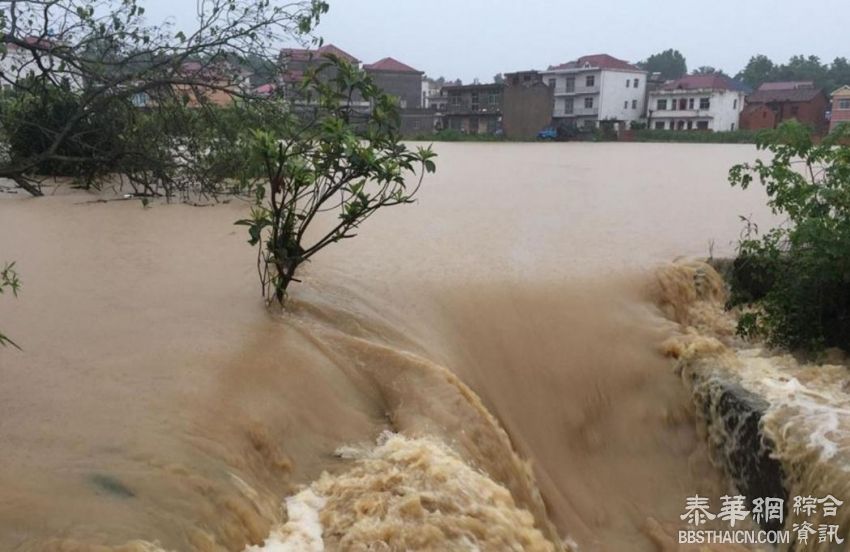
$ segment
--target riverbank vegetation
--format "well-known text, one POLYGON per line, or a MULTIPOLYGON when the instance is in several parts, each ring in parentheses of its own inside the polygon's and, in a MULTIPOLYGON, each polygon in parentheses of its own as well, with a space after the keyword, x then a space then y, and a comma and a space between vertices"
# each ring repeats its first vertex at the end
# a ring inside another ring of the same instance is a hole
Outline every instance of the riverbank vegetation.
POLYGON ((644 142, 663 142, 686 143, 757 143, 758 132, 741 130, 733 131, 712 132, 704 131, 680 131, 670 130, 641 129, 633 131, 633 141, 644 142))
POLYGON ((734 166, 729 173, 730 185, 746 189, 755 181, 763 186, 768 197, 768 204, 774 213, 786 217, 782 225, 763 233, 752 223, 747 221, 730 274, 732 296, 731 305, 747 305, 738 323, 741 335, 764 337, 769 343, 794 350, 819 351, 826 347, 838 347, 850 351, 850 146, 850 126, 841 126, 819 144, 815 144, 806 128, 795 122, 787 122, 776 129, 759 135, 757 147, 771 154, 767 159, 734 166))
POLYGON ((285 40, 310 41, 309 33, 329 6, 322 0, 301 0, 284 4, 243 0, 209 0, 199 5, 195 30, 178 30, 167 22, 150 25, 138 0, 106 0, 95 5, 87 0, 69 0, 65 2, 13 2, 0 10, 0 28, 5 35, 3 94, 0 104, 0 125, 7 147, 0 157, 0 177, 7 178, 32 195, 41 195, 45 175, 61 174, 78 177, 82 185, 90 187, 113 181, 117 173, 132 185, 135 194, 156 197, 206 196, 232 184, 221 177, 235 160, 244 159, 243 152, 230 147, 242 145, 227 133, 228 122, 238 121, 240 130, 252 121, 266 123, 267 108, 276 98, 256 96, 246 81, 248 65, 258 65, 258 60, 277 61, 278 45, 285 40), (223 103, 240 104, 239 114, 215 108, 223 103))

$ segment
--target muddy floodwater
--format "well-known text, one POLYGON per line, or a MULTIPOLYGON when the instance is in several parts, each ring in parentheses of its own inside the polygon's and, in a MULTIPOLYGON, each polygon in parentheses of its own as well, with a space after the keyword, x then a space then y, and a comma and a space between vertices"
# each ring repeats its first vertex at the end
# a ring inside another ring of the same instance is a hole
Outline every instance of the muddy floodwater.
POLYGON ((678 330, 651 299, 652 270, 679 257, 731 254, 745 214, 766 227, 773 223, 758 187, 745 192, 728 187, 725 174, 731 165, 756 158, 755 147, 742 145, 628 144, 437 144, 438 172, 426 181, 416 204, 379 212, 356 237, 327 250, 306 267, 285 314, 267 311, 260 299, 253 250, 235 221, 248 211, 243 202, 207 207, 93 201, 97 196, 64 188, 42 199, 0 193, 0 262, 14 259, 23 284, 19 298, 0 297, 0 326, 23 350, 0 349, 0 550, 236 550, 299 533, 303 550, 316 549, 316 529, 330 550, 446 549, 547 550, 562 543, 593 551, 657 550, 678 527, 686 496, 721 496, 728 486, 697 437, 691 404, 659 345, 678 330), (382 540, 390 547, 366 547, 382 540))

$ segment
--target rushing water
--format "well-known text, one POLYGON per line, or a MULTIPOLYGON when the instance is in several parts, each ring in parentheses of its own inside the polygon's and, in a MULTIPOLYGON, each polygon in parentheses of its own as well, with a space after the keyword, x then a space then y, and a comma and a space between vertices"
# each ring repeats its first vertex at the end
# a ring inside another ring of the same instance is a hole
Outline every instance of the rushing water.
POLYGON ((90 201, 95 197, 63 189, 46 198, 0 197, 0 260, 15 260, 24 285, 19 299, 1 298, 0 325, 24 350, 0 349, 0 549, 5 550, 155 550, 237 550, 269 540, 269 548, 310 550, 322 530, 327 547, 351 550, 382 539, 396 549, 550 549, 563 538, 589 551, 674 549, 670 538, 687 495, 719 496, 726 487, 696 432, 689 399, 659 346, 679 329, 652 303, 652 269, 679 256, 729 253, 740 229, 739 214, 770 224, 761 190, 731 190, 724 177, 729 166, 757 155, 751 146, 646 144, 438 144, 439 172, 427 181, 417 204, 377 214, 354 239, 331 248, 307 267, 285 314, 268 312, 259 301, 253 252, 235 221, 247 208, 239 202, 207 208, 90 201), (289 495, 288 518, 280 504, 289 495))

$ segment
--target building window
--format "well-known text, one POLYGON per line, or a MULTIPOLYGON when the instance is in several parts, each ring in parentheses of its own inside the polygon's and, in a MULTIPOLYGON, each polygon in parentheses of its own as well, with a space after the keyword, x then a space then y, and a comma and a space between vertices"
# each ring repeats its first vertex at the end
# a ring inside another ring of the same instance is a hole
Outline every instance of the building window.
POLYGON ((626 81, 626 87, 629 88, 631 83, 631 81, 632 80, 628 79, 626 81))
POLYGON ((637 100, 632 100, 632 109, 637 109, 637 100))
POLYGON ((628 109, 628 101, 627 99, 624 103, 624 109, 628 109))
POLYGON ((634 79, 634 88, 638 88, 639 86, 639 79, 634 79))
POLYGON ((565 98, 564 101, 564 113, 567 114, 572 114, 574 110, 574 105, 573 98, 565 98))
POLYGON ((837 109, 842 110, 850 110, 850 99, 839 99, 837 103, 837 109))
POLYGON ((459 95, 452 95, 450 98, 450 104, 454 106, 459 106, 461 103, 461 99, 459 95))
POLYGON ((471 95, 471 109, 476 112, 479 108, 479 93, 477 92, 472 92, 471 95))
POLYGON ((497 105, 498 103, 499 95, 495 93, 491 93, 489 96, 489 104, 492 105, 497 105))
POLYGON ((738 105, 738 101, 736 98, 733 102, 733 109, 737 109, 738 105))
POLYGON ((556 87, 556 80, 555 78, 551 78, 549 79, 548 80, 548 86, 553 89, 556 87))
POLYGON ((683 98, 679 100, 679 110, 683 111, 687 109, 687 100, 684 98, 683 98))
POLYGON ((593 75, 588 75, 586 78, 586 87, 591 88, 589 87, 594 87, 595 83, 595 76, 593 75))
POLYGON ((665 99, 658 99, 657 102, 657 110, 659 111, 663 111, 667 109, 667 100, 665 99))
POLYGON ((710 109, 710 98, 700 98, 699 109, 703 110, 707 110, 710 109))
POLYGON ((655 122, 655 129, 658 130, 664 130, 665 128, 665 123, 662 121, 659 121, 655 122))
POLYGON ((567 77, 566 79, 565 88, 566 92, 574 92, 575 88, 575 78, 573 77, 567 77))
POLYGON ((709 126, 709 125, 708 121, 698 121, 697 124, 697 129, 700 130, 708 130, 709 126))
POLYGON ((693 123, 692 121, 688 121, 687 124, 687 128, 688 130, 692 130, 693 128, 693 123))
POLYGON ((684 121, 678 121, 676 126, 677 130, 683 130, 684 128, 684 121))
POLYGON ((732 123, 730 129, 732 131, 736 130, 735 129, 735 123, 732 123))
POLYGON ((688 103, 688 108, 689 110, 693 110, 694 109, 694 105, 695 103, 694 98, 689 98, 688 103))
POLYGON ((587 129, 592 128, 595 126, 594 121, 591 119, 587 119, 583 121, 583 127, 587 129))
POLYGON ((584 100, 584 107, 588 109, 589 109, 593 108, 593 97, 586 97, 584 100))

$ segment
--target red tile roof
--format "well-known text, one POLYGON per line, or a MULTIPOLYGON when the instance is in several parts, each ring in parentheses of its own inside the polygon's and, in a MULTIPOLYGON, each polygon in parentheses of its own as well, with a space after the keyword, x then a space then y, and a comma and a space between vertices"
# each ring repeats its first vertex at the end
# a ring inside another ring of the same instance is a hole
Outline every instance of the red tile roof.
POLYGON ((562 69, 581 68, 586 66, 603 69, 640 70, 638 67, 625 61, 606 54, 595 54, 580 57, 577 60, 554 66, 549 67, 550 70, 562 69))
POLYGON ((747 98, 748 103, 754 104, 759 103, 788 102, 808 102, 813 100, 820 95, 825 95, 821 89, 809 88, 785 89, 771 89, 765 90, 760 88, 747 98))
POLYGON ((724 90, 743 91, 743 86, 725 75, 717 74, 709 74, 707 75, 690 75, 668 82, 663 85, 663 90, 702 90, 706 89, 717 90, 724 90))
POLYGON ((757 91, 795 90, 793 89, 811 89, 815 87, 813 81, 779 81, 775 82, 767 82, 763 83, 758 87, 757 91))
POLYGON ((315 59, 324 57, 328 55, 334 55, 350 63, 355 64, 359 63, 358 59, 332 44, 326 44, 314 50, 310 49, 287 48, 281 49, 281 56, 294 61, 309 61, 315 59))
POLYGON ((386 57, 372 64, 368 64, 364 66, 364 69, 374 71, 394 72, 401 73, 414 73, 421 74, 422 72, 415 69, 391 57, 386 57))

